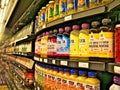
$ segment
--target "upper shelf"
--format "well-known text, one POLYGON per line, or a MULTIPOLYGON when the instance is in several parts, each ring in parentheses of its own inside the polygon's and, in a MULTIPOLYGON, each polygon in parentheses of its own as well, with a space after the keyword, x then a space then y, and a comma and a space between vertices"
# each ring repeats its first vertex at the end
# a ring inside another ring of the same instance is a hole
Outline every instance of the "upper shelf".
POLYGON ((114 1, 107 5, 100 6, 95 8, 90 9, 80 12, 78 12, 74 14, 66 16, 62 18, 60 18, 58 19, 43 25, 41 29, 36 31, 36 34, 40 32, 38 31, 41 31, 47 28, 60 24, 65 22, 74 20, 78 19, 82 18, 81 19, 85 17, 99 14, 111 11, 112 10, 116 7, 120 6, 120 2, 119 4, 120 0, 114 0, 114 1))

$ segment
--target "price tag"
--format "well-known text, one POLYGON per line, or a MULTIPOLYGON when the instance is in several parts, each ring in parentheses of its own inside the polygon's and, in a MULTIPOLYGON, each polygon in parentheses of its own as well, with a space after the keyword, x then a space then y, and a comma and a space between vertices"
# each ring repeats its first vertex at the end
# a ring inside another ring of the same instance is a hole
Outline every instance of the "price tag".
POLYGON ((48 60, 46 59, 43 60, 45 61, 43 62, 48 63, 48 60))
POLYGON ((34 60, 39 61, 39 57, 34 57, 34 60))
POLYGON ((52 60, 52 64, 55 64, 55 60, 52 60))
POLYGON ((68 65, 68 62, 66 61, 61 61, 60 64, 66 66, 68 65))
POLYGON ((42 58, 40 58, 40 62, 42 62, 42 58))
POLYGON ((45 23, 42 27, 42 29, 46 28, 46 24, 45 23))
POLYGON ((83 62, 79 62, 78 65, 78 67, 85 68, 89 68, 89 63, 83 62))
POLYGON ((114 66, 114 72, 120 74, 120 66, 114 66))
POLYGON ((71 15, 64 17, 64 21, 67 21, 72 20, 72 15, 71 15))

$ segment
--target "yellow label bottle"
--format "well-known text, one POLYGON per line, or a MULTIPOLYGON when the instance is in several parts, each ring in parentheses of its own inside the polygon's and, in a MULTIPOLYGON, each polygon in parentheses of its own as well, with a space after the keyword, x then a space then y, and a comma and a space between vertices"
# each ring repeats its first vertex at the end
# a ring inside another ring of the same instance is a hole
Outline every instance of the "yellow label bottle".
POLYGON ((82 29, 80 30, 79 37, 79 51, 80 55, 79 53, 80 60, 89 60, 89 24, 85 23, 82 24, 82 29))
POLYGON ((79 31, 80 27, 77 25, 73 25, 72 29, 74 30, 72 32, 71 30, 70 37, 70 57, 71 61, 73 59, 78 59, 79 57, 79 31))

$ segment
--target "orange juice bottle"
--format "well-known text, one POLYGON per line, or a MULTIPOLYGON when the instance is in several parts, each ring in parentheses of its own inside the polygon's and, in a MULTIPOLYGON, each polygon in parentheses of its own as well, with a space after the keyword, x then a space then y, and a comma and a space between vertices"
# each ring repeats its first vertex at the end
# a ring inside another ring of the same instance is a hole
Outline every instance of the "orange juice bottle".
POLYGON ((78 77, 77 74, 77 70, 71 69, 70 71, 71 75, 69 76, 69 80, 68 85, 69 83, 68 90, 77 90, 76 85, 76 78, 78 77))
POLYGON ((58 72, 58 67, 53 67, 52 77, 51 82, 51 90, 56 90, 57 89, 56 84, 56 80, 58 72))
POLYGON ((96 72, 88 72, 88 77, 85 81, 85 90, 100 90, 100 80, 96 78, 97 74, 96 72))
POLYGON ((88 78, 86 76, 87 72, 85 71, 81 71, 81 69, 78 73, 79 75, 76 79, 76 86, 77 90, 85 90, 85 80, 88 78))
POLYGON ((69 75, 70 77, 69 69, 65 68, 64 71, 63 78, 62 79, 62 83, 61 90, 68 90, 68 85, 69 75))
POLYGON ((44 90, 47 90, 46 85, 47 87, 48 81, 48 76, 49 66, 47 65, 45 66, 44 77, 44 82, 43 80, 44 84, 44 87, 43 85, 44 90))
POLYGON ((57 75, 57 79, 56 84, 57 90, 61 90, 62 82, 62 78, 64 71, 63 73, 63 68, 59 68, 59 73, 57 75))

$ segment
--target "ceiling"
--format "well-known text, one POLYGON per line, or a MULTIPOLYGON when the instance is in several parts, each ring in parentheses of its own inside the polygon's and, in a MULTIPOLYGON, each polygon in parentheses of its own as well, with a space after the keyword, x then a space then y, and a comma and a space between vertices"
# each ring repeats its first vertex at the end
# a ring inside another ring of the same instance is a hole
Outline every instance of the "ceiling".
POLYGON ((46 2, 47 4, 49 0, 18 0, 18 2, 9 20, 6 26, 6 28, 10 28, 6 30, 10 30, 14 35, 19 29, 20 31, 20 27, 21 28, 36 18, 34 17, 36 16, 38 12, 41 7, 46 5, 46 2))

